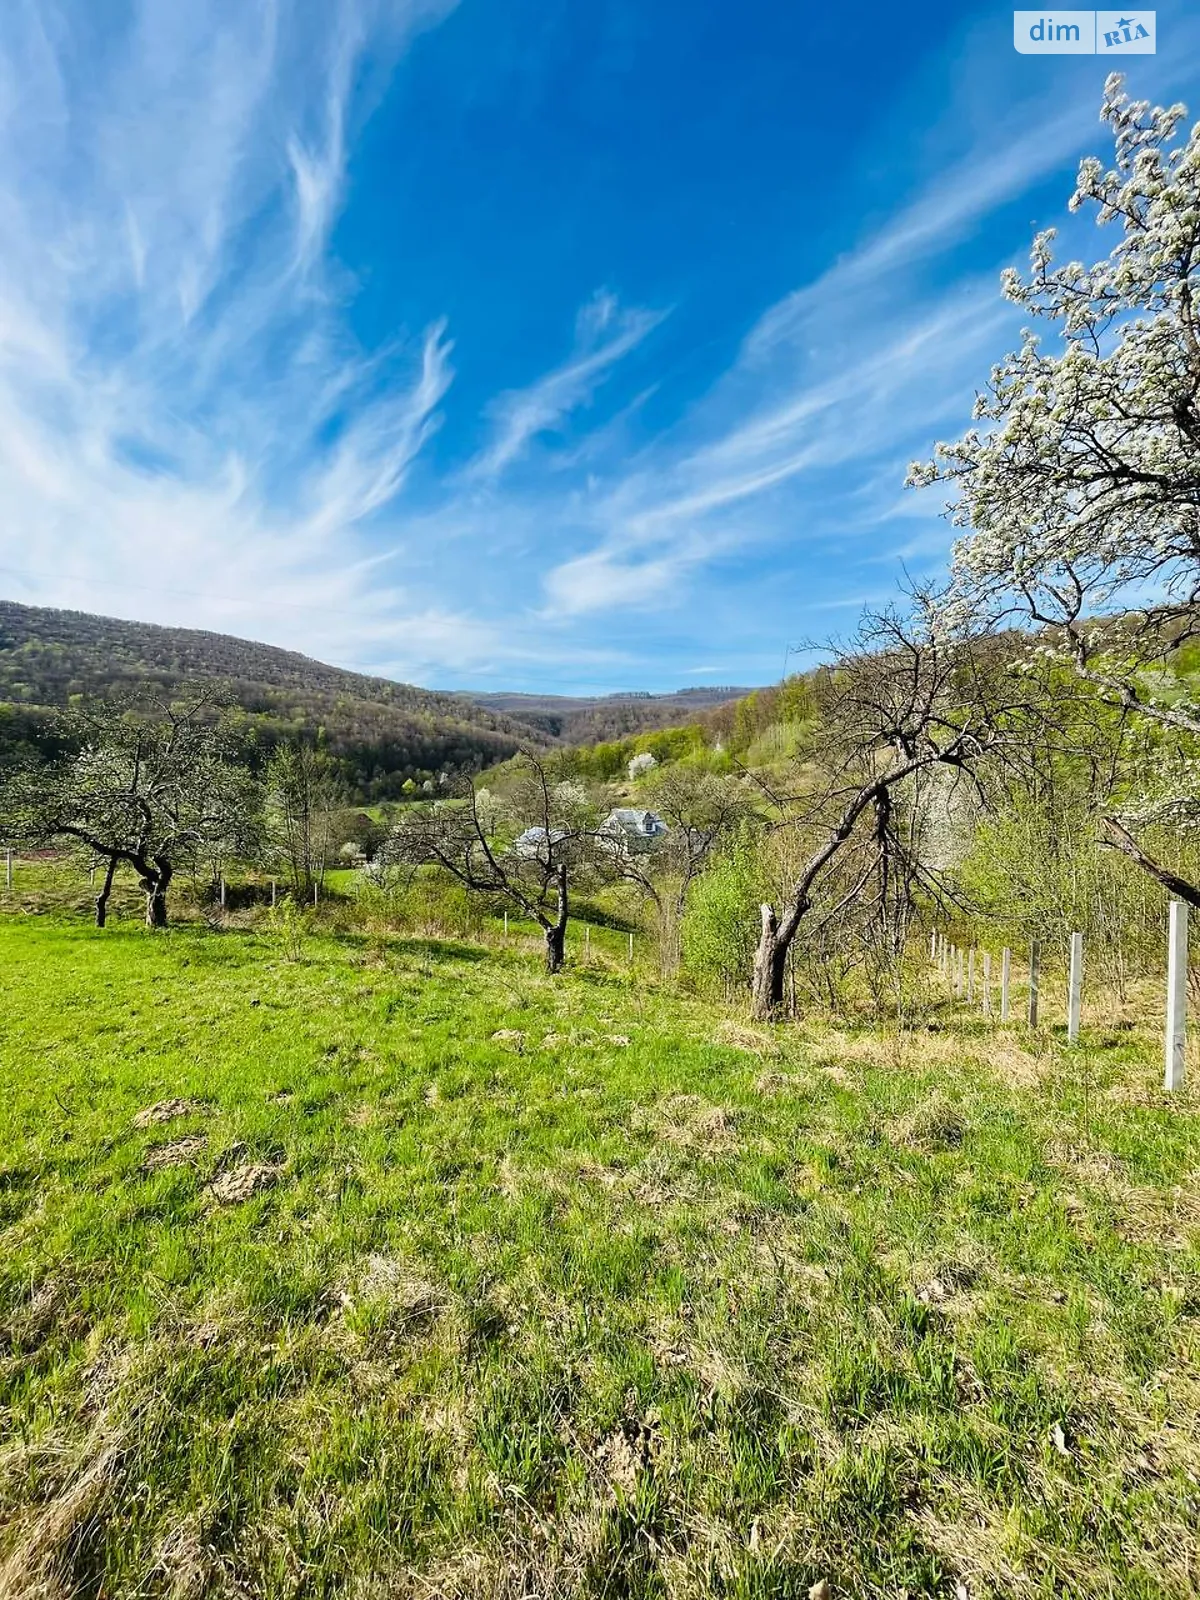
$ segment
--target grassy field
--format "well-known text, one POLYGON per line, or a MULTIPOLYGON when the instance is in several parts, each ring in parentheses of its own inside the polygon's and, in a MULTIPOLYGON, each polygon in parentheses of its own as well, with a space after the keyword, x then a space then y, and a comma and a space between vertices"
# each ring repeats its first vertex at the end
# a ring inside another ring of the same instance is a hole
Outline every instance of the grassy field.
POLYGON ((1194 1596, 1200 1589, 1200 1128, 1194 1091, 1167 1102, 1150 1029, 1093 1027, 1083 1050, 958 1019, 901 1039, 808 1023, 766 1032, 602 964, 549 981, 526 949, 354 934, 303 938, 187 925, 155 937, 125 921, 100 934, 70 917, 20 913, 12 902, 0 928, 0 1588, 7 1597, 612 1596, 1194 1596))

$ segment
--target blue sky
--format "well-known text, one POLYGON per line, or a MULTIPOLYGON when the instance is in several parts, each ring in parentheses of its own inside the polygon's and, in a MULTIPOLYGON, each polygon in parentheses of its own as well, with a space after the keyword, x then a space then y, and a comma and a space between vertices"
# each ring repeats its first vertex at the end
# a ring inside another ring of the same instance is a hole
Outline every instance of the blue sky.
MULTIPOLYGON (((1079 155, 1106 150, 1097 118, 1106 59, 1017 55, 1010 9, 782 6, 778 0, 188 0, 5 0, 0 23, 0 596, 258 637, 341 664, 429 685, 589 692, 777 679, 791 646, 835 635, 903 576, 937 573, 951 542, 936 499, 901 489, 906 463, 967 424, 974 388, 1019 334, 1020 315, 998 298, 1000 268, 1025 259, 1034 228, 1060 224, 1064 252, 1095 255, 1111 246, 1065 206, 1079 155)), ((1158 54, 1126 63, 1133 92, 1200 105, 1200 21, 1180 5, 1158 10, 1158 54)))

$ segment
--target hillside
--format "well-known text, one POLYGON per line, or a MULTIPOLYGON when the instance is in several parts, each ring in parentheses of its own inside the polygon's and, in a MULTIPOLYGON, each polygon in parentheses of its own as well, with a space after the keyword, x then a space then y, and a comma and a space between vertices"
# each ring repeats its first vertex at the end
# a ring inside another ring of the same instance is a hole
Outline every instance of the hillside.
POLYGON ((334 668, 295 652, 216 633, 123 621, 79 612, 30 607, 0 600, 0 745, 37 740, 37 725, 47 709, 66 706, 74 696, 107 696, 144 690, 170 695, 188 683, 213 679, 225 683, 266 746, 297 732, 320 728, 361 800, 395 798, 408 778, 420 782, 439 773, 470 771, 510 756, 521 745, 549 741, 529 724, 460 698, 334 668))
MULTIPOLYGON (((940 988, 929 1027, 886 1033, 812 1015, 799 1027, 754 1030, 712 1002, 666 989, 604 929, 572 937, 573 966, 556 980, 537 972, 536 939, 489 918, 468 935, 421 921, 356 940, 315 920, 292 954, 268 921, 214 931, 198 920, 152 940, 131 920, 101 932, 44 903, 49 864, 20 861, 14 895, 0 894, 4 1108, 0 1120, 0 1342, 8 1469, 0 1477, 0 1594, 16 1597, 219 1597, 664 1600, 1007 1596, 1181 1600, 1198 1592, 1195 1174, 1200 1158, 1195 1096, 1168 1104, 1155 1090, 1161 1049, 1157 1005, 1113 1023, 1093 1008, 1078 1046, 991 1023, 940 988)), ((1046 1019, 1061 1015, 1063 987, 1044 987, 1046 1019)))
POLYGON ((485 693, 458 691, 460 697, 489 710, 510 716, 568 744, 593 744, 694 721, 699 714, 752 693, 746 687, 706 686, 659 694, 629 692, 590 697, 524 694, 507 692, 485 693))

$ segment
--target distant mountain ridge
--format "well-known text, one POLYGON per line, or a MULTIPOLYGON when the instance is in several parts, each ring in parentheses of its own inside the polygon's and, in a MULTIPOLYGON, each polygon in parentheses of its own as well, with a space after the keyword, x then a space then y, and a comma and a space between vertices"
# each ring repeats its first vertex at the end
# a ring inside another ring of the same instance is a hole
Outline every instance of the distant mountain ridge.
POLYGON ((457 696, 487 709, 519 719, 568 744, 590 744, 624 737, 693 720, 702 712, 741 698, 752 692, 750 688, 729 686, 696 686, 657 695, 648 691, 629 691, 593 696, 538 695, 513 692, 455 691, 457 696))

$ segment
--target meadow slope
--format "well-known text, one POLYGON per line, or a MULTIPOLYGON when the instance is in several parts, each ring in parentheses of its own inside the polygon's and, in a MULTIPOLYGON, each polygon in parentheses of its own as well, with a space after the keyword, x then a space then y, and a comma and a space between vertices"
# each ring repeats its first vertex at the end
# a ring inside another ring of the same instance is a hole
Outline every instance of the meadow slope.
POLYGON ((1200 1591, 1200 1282, 1197 1275, 1200 1149, 1195 1092, 1166 1102, 1151 1031, 1095 1028, 1084 1051, 946 1016, 935 1030, 899 1039, 812 1023, 763 1033, 603 962, 547 980, 524 945, 179 927, 164 936, 12 911, 0 921, 0 1593, 7 1597, 607 1596, 738 1597, 957 1595, 1188 1596, 1200 1591))

